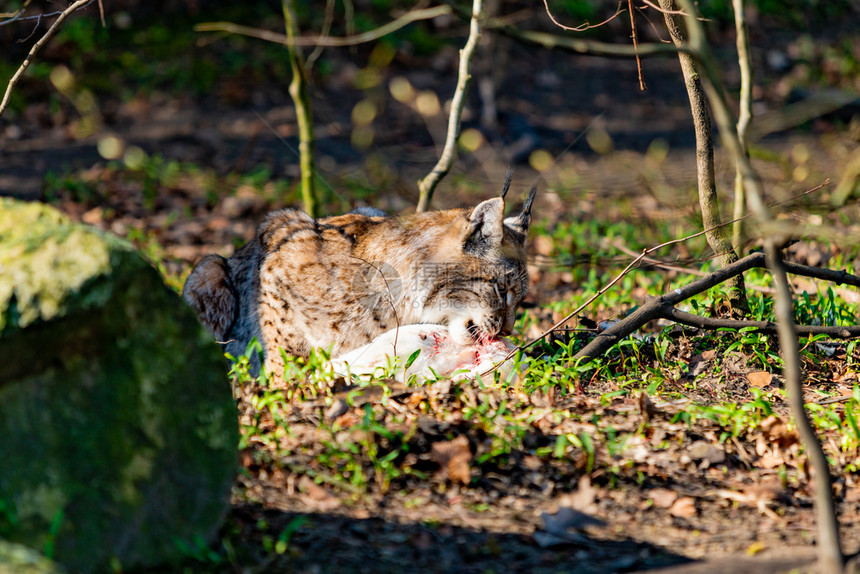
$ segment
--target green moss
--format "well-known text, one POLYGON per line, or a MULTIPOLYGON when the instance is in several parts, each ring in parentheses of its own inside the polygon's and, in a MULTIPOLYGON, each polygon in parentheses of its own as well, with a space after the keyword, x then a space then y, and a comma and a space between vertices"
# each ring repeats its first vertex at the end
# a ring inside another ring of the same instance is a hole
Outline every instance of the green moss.
POLYGON ((66 571, 58 565, 33 550, 22 545, 0 540, 0 574, 61 574, 66 571))
POLYGON ((53 208, 37 203, 24 203, 0 198, 0 333, 12 328, 23 328, 38 320, 49 320, 73 309, 101 305, 111 294, 110 289, 83 289, 86 284, 106 275, 111 270, 110 249, 124 250, 118 242, 96 230, 73 224, 53 208))

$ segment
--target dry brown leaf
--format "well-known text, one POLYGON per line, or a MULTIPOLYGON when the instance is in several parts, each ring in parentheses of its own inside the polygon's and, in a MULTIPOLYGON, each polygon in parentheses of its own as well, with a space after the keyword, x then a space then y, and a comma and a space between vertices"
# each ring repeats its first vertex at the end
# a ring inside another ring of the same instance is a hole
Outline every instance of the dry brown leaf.
POLYGON ((584 512, 594 514, 597 509, 595 503, 596 496, 598 492, 591 484, 589 475, 582 475, 579 480, 577 491, 570 496, 570 504, 572 508, 584 512))
POLYGON ((790 430, 786 424, 781 419, 775 415, 771 415, 764 419, 759 425, 764 432, 764 436, 772 443, 776 443, 779 448, 787 448, 798 443, 799 439, 797 432, 794 430, 790 430))
POLYGON ((770 502, 778 500, 785 495, 785 491, 779 479, 772 477, 772 478, 763 480, 762 483, 750 485, 744 488, 744 493, 756 501, 765 502, 770 502))
POLYGON ((652 416, 661 415, 665 412, 655 406, 655 405, 645 392, 641 392, 639 398, 639 411, 646 423, 650 420, 652 416))
POLYGON ((331 496, 326 489, 316 484, 311 478, 306 475, 302 475, 298 485, 299 489, 306 494, 308 498, 319 501, 331 497, 331 496))
POLYGON ((766 469, 770 469, 777 468, 785 464, 785 460, 784 457, 777 453, 766 453, 759 459, 758 465, 766 469))
POLYGON ((750 384, 754 386, 759 388, 763 388, 771 384, 773 377, 771 373, 764 371, 755 371, 746 374, 746 377, 750 384))
POLYGON ((470 467, 469 464, 472 458, 472 455, 468 439, 464 434, 452 440, 433 443, 430 458, 435 462, 440 465, 442 475, 454 482, 464 484, 468 484, 471 479, 470 467))
POLYGON ((243 449, 240 453, 240 462, 241 466, 245 468, 249 468, 255 465, 256 463, 254 459, 253 452, 251 449, 243 449))
POLYGON ((316 484, 308 475, 303 475, 299 480, 298 487, 306 496, 303 500, 320 511, 328 511, 332 510, 340 505, 340 500, 323 487, 316 484))
POLYGON ((738 492, 729 490, 719 490, 714 492, 717 496, 740 503, 745 505, 754 506, 763 514, 774 520, 780 520, 780 517, 772 510, 768 506, 769 503, 773 503, 783 497, 785 492, 779 479, 772 477, 759 484, 747 486, 742 492, 738 492))
POLYGON ((671 515, 681 518, 691 518, 697 514, 697 510, 695 504, 695 499, 691 497, 683 497, 676 500, 672 505, 669 511, 671 515))
POLYGON ((656 488, 649 491, 648 494, 649 498, 653 501, 654 506, 661 508, 671 508, 679 496, 675 491, 663 488, 656 488))
POLYGON ((768 449, 768 444, 763 435, 758 435, 756 439, 756 444, 755 451, 758 456, 763 456, 767 453, 768 449))
POLYGON ((716 350, 708 350, 694 356, 689 360, 687 376, 689 378, 694 378, 706 371, 710 365, 712 360, 716 355, 716 350))

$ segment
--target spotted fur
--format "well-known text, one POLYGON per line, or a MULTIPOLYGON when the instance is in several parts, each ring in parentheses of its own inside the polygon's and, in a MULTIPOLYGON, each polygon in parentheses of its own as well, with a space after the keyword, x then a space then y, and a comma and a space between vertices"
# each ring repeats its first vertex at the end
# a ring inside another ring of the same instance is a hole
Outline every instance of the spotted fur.
POLYGON ((258 229, 257 236, 228 260, 213 254, 199 261, 189 277, 183 294, 203 322, 234 357, 243 353, 253 337, 262 344, 267 372, 283 374, 282 350, 290 355, 306 356, 313 347, 329 348, 334 356, 358 348, 398 325, 422 323, 448 324, 452 337, 461 344, 510 333, 514 325, 516 309, 526 294, 528 285, 525 260, 525 241, 529 226, 533 189, 519 215, 504 219, 504 196, 484 201, 476 207, 418 214, 396 218, 365 209, 339 216, 315 219, 298 210, 287 209, 271 213, 258 229))

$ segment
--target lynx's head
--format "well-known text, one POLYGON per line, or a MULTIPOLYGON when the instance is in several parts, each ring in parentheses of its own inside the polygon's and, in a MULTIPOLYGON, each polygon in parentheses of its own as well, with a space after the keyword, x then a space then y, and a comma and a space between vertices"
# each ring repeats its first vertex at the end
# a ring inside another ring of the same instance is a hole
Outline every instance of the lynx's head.
POLYGON ((528 286, 525 244, 531 217, 530 211, 537 188, 532 188, 524 203, 522 211, 516 216, 504 218, 504 198, 510 185, 510 174, 506 180, 501 196, 482 202, 472 210, 464 210, 453 219, 450 237, 436 258, 443 262, 427 295, 422 321, 447 324, 454 340, 461 344, 471 344, 481 340, 510 334, 514 326, 517 308, 527 294, 528 286))

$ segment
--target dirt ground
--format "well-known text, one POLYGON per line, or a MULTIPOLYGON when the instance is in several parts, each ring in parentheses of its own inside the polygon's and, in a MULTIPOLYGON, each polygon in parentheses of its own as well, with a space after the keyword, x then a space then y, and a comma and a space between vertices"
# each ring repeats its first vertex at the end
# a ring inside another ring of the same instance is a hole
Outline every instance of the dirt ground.
MULTIPOLYGON (((382 421, 405 416, 414 468, 431 478, 403 477, 360 494, 305 475, 328 437, 318 424, 328 416, 324 407, 298 406, 288 417, 290 433, 281 447, 294 454, 277 466, 266 459, 267 444, 244 449, 232 510, 221 533, 237 552, 218 548, 223 560, 194 562, 193 571, 256 572, 623 572, 678 566, 678 572, 777 572, 810 563, 816 538, 808 472, 794 436, 784 427, 788 408, 780 403, 770 426, 726 442, 719 441, 720 426, 699 420, 693 425, 671 419, 684 405, 659 402, 650 410, 630 396, 603 401, 601 395, 618 389, 597 381, 575 396, 511 396, 505 389, 453 392, 448 387, 405 391, 387 404, 375 403, 382 421), (522 444, 505 463, 478 462, 489 447, 484 431, 462 418, 462 410, 477 400, 509 401, 534 415, 522 444), (640 442, 617 455, 602 445, 595 456, 614 463, 593 472, 584 458, 548 462, 533 455, 536 448, 552 446, 558 435, 588 429, 594 415, 620 433, 644 428, 640 442), (452 443, 465 436, 458 448, 471 461, 466 484, 447 477, 432 445, 452 443), (290 533, 281 553, 265 550, 283 532, 290 533), (428 415, 412 408, 422 400, 437 405, 428 415)), ((200 97, 158 93, 125 101, 102 99, 99 132, 75 138, 81 119, 71 108, 60 114, 44 101, 33 101, 18 118, 0 120, 0 194, 29 199, 49 199, 73 217, 127 236, 132 229, 156 240, 168 272, 180 276, 203 254, 228 254, 252 235, 264 212, 289 202, 281 197, 262 197, 251 188, 204 190, 198 182, 180 181, 158 186, 153 194, 109 167, 96 145, 108 134, 152 154, 213 170, 226 183, 231 175, 267 165, 271 179, 296 179, 295 115, 283 85, 271 85, 226 78, 214 93, 200 97), (73 173, 98 193, 84 198, 74 185, 46 186, 47 173, 73 173)), ((436 207, 463 205, 498 192, 507 166, 514 166, 517 191, 538 182, 541 188, 534 214, 550 222, 596 217, 654 224, 695 216, 693 127, 677 62, 672 58, 644 60, 647 93, 640 92, 634 62, 574 55, 504 43, 496 50, 498 127, 482 129, 487 142, 474 153, 464 153, 436 196, 436 207), (555 164, 539 173, 529 161, 539 149, 548 152, 555 164), (617 196, 619 207, 600 211, 617 196)), ((321 182, 330 187, 328 205, 346 207, 357 189, 371 190, 358 200, 392 212, 408 211, 418 198, 415 183, 435 162, 444 116, 422 117, 411 107, 393 100, 385 85, 395 77, 406 77, 416 90, 435 90, 443 101, 454 87, 456 49, 427 60, 396 58, 376 91, 353 88, 367 55, 332 55, 334 72, 313 87, 321 182), (361 99, 375 100, 379 110, 370 147, 353 146, 350 112, 361 99)), ((842 175, 838 169, 857 148, 860 104, 856 102, 826 106, 798 128, 767 134, 756 144, 765 151, 756 160, 776 201, 842 175)), ((823 89, 793 87, 798 66, 781 67, 779 56, 794 59, 791 41, 785 34, 759 32, 753 40, 769 39, 755 55, 760 68, 757 113, 789 126, 797 110, 784 108, 791 101, 824 102, 823 89)), ((845 547, 851 552, 860 546, 860 490, 854 474, 846 472, 835 480, 845 547)), ((844 368, 844 346, 810 381, 810 400, 817 385, 849 394, 858 377, 844 368)), ((704 403, 733 394, 749 399, 747 373, 739 367, 729 387, 689 399, 704 403)), ((727 158, 717 151, 720 188, 728 191, 733 174, 727 158)), ((480 100, 472 95, 464 126, 479 128, 480 100)), ((679 361, 695 362, 696 354, 681 335, 676 350, 679 361)), ((252 387, 240 393, 241 417, 251 417, 252 387)), ((528 302, 540 306, 560 291, 540 288, 528 302)), ((365 413, 360 405, 339 415, 342 426, 365 413)), ((706 358, 731 369, 731 356, 706 358)), ((727 84, 736 85, 736 75, 727 64, 727 84)), ((719 48, 727 53, 732 41, 727 33, 719 48)))

